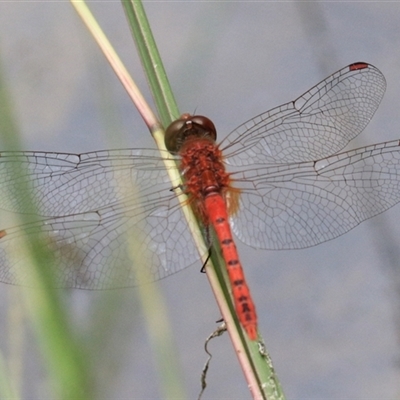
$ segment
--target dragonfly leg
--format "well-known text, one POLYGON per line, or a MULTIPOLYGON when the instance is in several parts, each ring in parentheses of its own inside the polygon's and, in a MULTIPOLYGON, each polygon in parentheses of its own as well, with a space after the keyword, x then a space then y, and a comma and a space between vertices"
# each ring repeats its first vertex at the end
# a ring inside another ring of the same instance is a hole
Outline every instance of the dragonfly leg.
POLYGON ((204 262, 200 271, 201 273, 205 273, 205 268, 207 264, 211 257, 212 253, 212 249, 213 248, 209 247, 208 254, 206 260, 204 262))

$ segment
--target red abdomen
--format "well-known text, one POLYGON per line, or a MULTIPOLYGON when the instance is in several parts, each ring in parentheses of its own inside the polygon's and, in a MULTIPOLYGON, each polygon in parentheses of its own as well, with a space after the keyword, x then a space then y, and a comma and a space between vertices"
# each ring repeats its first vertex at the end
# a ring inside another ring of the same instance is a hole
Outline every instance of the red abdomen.
POLYGON ((185 193, 189 196, 189 201, 195 213, 206 227, 212 225, 217 235, 230 280, 236 311, 240 322, 251 340, 257 340, 257 320, 255 307, 250 294, 232 235, 229 223, 228 208, 227 201, 231 203, 229 208, 233 212, 235 200, 239 192, 230 186, 230 178, 225 169, 222 159, 222 154, 216 143, 208 138, 189 137, 185 142, 179 152, 182 158, 180 169, 185 179, 185 193))

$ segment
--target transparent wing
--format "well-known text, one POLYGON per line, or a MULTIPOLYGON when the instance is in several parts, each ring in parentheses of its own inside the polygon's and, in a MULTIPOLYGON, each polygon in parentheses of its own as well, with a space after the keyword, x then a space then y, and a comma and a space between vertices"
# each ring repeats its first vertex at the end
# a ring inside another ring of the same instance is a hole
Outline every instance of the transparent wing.
POLYGON ((275 108, 257 116, 241 125, 227 136, 220 145, 224 152, 227 164, 238 166, 286 162, 284 163, 310 161, 330 156, 341 150, 366 127, 379 105, 386 89, 385 78, 379 70, 370 64, 362 63, 355 63, 338 71, 315 86, 295 100, 275 108))
POLYGON ((388 209, 400 201, 400 145, 399 140, 365 147, 335 155, 315 162, 284 164, 251 169, 233 174, 235 186, 241 189, 240 209, 237 215, 232 217, 233 230, 240 240, 253 247, 268 249, 295 249, 313 246, 341 235, 353 228, 363 221, 388 209))
POLYGON ((0 208, 20 213, 26 213, 19 189, 25 180, 29 183, 29 190, 40 215, 40 220, 34 220, 26 225, 12 228, 0 224, 0 281, 29 286, 29 279, 25 276, 23 267, 24 257, 19 248, 18 238, 41 237, 56 256, 58 286, 91 289, 98 289, 135 286, 140 267, 149 281, 163 278, 186 267, 200 258, 194 244, 175 192, 170 190, 174 186, 169 179, 159 152, 152 150, 117 150, 95 152, 77 155, 69 154, 34 152, 0 153, 0 208), (137 259, 132 262, 132 245, 137 259))

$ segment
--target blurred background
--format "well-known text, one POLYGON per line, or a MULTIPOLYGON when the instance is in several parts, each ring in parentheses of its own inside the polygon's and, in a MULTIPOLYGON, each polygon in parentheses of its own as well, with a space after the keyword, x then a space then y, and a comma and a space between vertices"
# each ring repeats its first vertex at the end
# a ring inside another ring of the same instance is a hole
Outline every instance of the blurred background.
MULTIPOLYGON (((381 142, 400 138, 400 51, 399 2, 352 3, 266 2, 188 2, 146 2, 145 7, 181 112, 195 112, 209 116, 216 125, 221 138, 244 121, 262 112, 295 98, 330 74, 352 62, 365 61, 378 67, 386 77, 388 87, 380 108, 367 128, 351 147, 381 142)), ((364 223, 342 237, 310 249, 278 252, 255 250, 239 243, 239 250, 258 311, 260 329, 287 397, 293 399, 394 399, 400 397, 399 371, 400 293, 400 205, 364 223)), ((0 56, 26 149, 77 153, 124 146, 153 148, 154 144, 144 124, 69 2, 0 2, 0 56)), ((99 374, 107 384, 102 398, 162 398, 142 313, 134 290, 124 291, 125 301, 118 307, 113 324, 93 318, 103 302, 100 293, 72 291, 65 297, 78 325, 90 324, 105 345, 99 362, 99 374)), ((206 358, 202 343, 214 329, 219 313, 206 279, 200 272, 200 263, 156 284, 163 294, 171 323, 183 380, 189 398, 196 398, 200 387, 200 373, 206 358)), ((13 316, 11 295, 17 288, 0 284, 0 345, 6 356, 18 340, 22 343, 22 399, 44 399, 46 392, 46 370, 38 366, 41 360, 29 322, 22 322, 20 339, 10 336, 9 329, 13 316)), ((251 398, 227 335, 210 344, 213 358, 203 399, 242 399, 251 398)), ((122 7, 118 2, 91 3, 92 10, 149 101, 150 97, 122 7)))

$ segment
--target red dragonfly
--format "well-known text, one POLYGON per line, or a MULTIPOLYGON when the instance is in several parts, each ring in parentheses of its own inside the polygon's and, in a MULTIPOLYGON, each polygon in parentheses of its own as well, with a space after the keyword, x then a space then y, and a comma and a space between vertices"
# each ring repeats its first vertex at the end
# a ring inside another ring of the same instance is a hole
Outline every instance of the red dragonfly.
POLYGON ((31 195, 39 212, 39 219, 23 226, 8 228, 0 225, 0 281, 29 286, 29 279, 22 268, 24 256, 18 249, 18 236, 41 236, 55 253, 58 267, 56 274, 58 287, 97 289, 132 287, 137 284, 138 271, 142 268, 149 281, 164 278, 198 261, 200 257, 181 209, 179 198, 184 192, 207 232, 210 225, 215 229, 231 280, 233 294, 240 322, 252 340, 257 339, 257 323, 255 309, 243 273, 231 232, 249 246, 265 249, 299 249, 315 245, 342 235, 363 221, 384 211, 400 201, 399 174, 400 140, 377 144, 341 153, 342 149, 366 127, 379 105, 386 87, 384 76, 377 68, 363 61, 345 67, 327 78, 296 99, 257 116, 239 126, 217 145, 214 124, 205 117, 185 115, 167 129, 166 144, 176 160, 184 182, 181 191, 173 187, 164 166, 164 158, 171 158, 171 154, 149 149, 106 150, 80 154, 44 152, 0 152, 0 208, 19 213, 26 212, 20 199, 12 194, 28 178, 31 195), (141 262, 132 269, 127 234, 134 231, 135 246, 143 255, 141 262))

